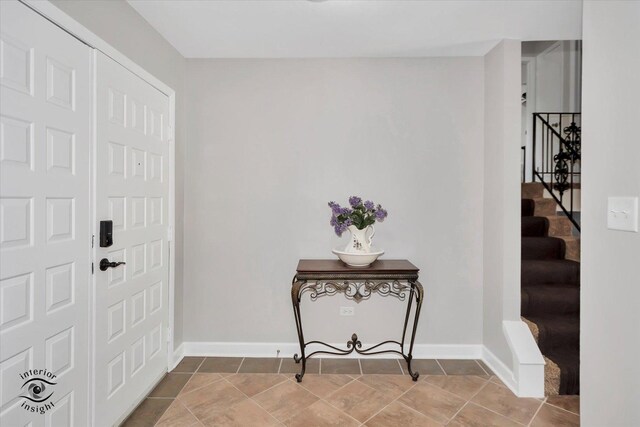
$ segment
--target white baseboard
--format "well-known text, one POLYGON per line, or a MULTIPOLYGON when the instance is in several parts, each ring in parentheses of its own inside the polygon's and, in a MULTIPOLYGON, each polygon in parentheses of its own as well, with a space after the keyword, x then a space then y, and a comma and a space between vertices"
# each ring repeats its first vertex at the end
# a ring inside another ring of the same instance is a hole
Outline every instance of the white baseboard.
MULTIPOLYGON (((184 348, 183 356, 236 357, 290 357, 299 352, 299 343, 259 343, 237 342, 186 342, 182 344, 184 348)), ((413 357, 423 359, 433 358, 446 359, 480 359, 482 355, 482 345, 456 345, 434 344, 415 344, 413 351, 413 357)), ((401 357, 390 353, 367 356, 373 358, 399 358, 401 357)), ((357 358, 362 356, 354 352, 346 356, 337 357, 357 358)), ((345 349, 345 343, 331 343, 336 347, 345 349)), ((308 346, 307 354, 321 347, 308 346)), ((368 343, 363 343, 363 348, 369 347, 368 343)), ((322 357, 333 357, 330 355, 322 355, 322 357)), ((395 349, 398 347, 383 347, 395 349)))
POLYGON ((182 343, 175 349, 172 356, 170 361, 169 362, 169 371, 173 370, 180 362, 184 357, 185 355, 185 348, 184 343, 182 343))
POLYGON ((511 370, 486 347, 483 347, 482 358, 483 361, 508 388, 517 395, 518 385, 515 379, 511 370))
POLYGON ((512 373, 517 389, 513 392, 520 397, 544 397, 544 370, 545 362, 539 348, 526 324, 520 320, 515 321, 503 321, 503 331, 510 349, 512 355, 513 371, 512 373))

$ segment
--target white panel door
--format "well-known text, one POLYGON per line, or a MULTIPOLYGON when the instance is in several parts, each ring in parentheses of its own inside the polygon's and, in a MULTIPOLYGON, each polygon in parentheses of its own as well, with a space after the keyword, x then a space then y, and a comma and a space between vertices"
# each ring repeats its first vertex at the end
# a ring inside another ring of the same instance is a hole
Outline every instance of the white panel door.
MULTIPOLYGON (((167 369, 167 325, 168 253, 167 230, 169 185, 168 180, 168 123, 169 101, 168 97, 103 54, 97 53, 96 109, 97 118, 96 179, 96 206, 97 220, 113 220, 113 246, 105 248, 96 246, 96 265, 104 258, 112 262, 127 262, 125 264, 102 271, 96 267, 95 352, 95 425, 110 425, 122 418, 167 369)), ((100 224, 95 224, 97 238, 100 224)))
POLYGON ((536 107, 538 112, 564 112, 563 104, 564 94, 564 69, 565 51, 564 53, 562 42, 559 42, 554 45, 536 57, 536 107))
POLYGON ((88 339, 91 240, 90 229, 90 163, 92 100, 91 49, 22 4, 4 0, 0 4, 0 245, 0 426, 86 426, 88 422, 88 339), (45 369, 57 376, 41 393, 30 394, 22 387, 26 380, 19 375, 30 369, 45 369), (40 407, 52 403, 51 407, 43 414, 25 409, 24 405, 40 407), (20 395, 30 395, 36 402, 28 400, 20 395), (50 399, 37 403, 51 393, 50 399))

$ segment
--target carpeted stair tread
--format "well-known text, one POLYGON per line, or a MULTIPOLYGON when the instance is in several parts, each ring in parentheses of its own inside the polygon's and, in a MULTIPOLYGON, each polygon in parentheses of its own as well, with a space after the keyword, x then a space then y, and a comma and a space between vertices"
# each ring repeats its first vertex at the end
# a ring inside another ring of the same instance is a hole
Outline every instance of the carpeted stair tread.
POLYGON ((546 236, 548 231, 549 225, 549 221, 546 217, 526 216, 521 217, 521 233, 522 237, 539 237, 546 236))
POLYGON ((543 197, 544 192, 544 188, 543 184, 539 183, 521 183, 521 194, 522 198, 527 198, 532 199, 539 198, 543 197))
POLYGON ((526 216, 532 216, 534 215, 535 207, 535 201, 532 199, 521 199, 521 216, 525 217, 526 216))
POLYGON ((557 205, 554 199, 548 198, 544 198, 540 197, 542 198, 537 198, 533 199, 534 203, 534 214, 532 215, 539 216, 552 216, 556 215, 556 211, 557 205))
POLYGON ((564 259, 566 247, 565 241, 563 239, 551 237, 522 237, 521 246, 521 254, 523 260, 531 260, 560 259, 564 259))
POLYGON ((560 368, 560 377, 558 394, 568 395, 566 394, 576 395, 580 393, 579 386, 579 369, 580 363, 579 348, 566 347, 561 349, 549 351, 544 355, 560 368))
POLYGON ((559 238, 564 239, 566 247, 565 254, 565 259, 571 260, 579 262, 580 260, 580 237, 574 236, 560 236, 559 238))
POLYGON ((523 259, 521 262, 521 282, 522 286, 542 284, 558 284, 579 285, 580 269, 580 264, 574 261, 563 259, 535 260, 527 260, 523 259))
POLYGON ((536 325, 538 332, 537 342, 542 353, 546 355, 552 351, 558 351, 566 347, 573 347, 578 348, 579 344, 579 332, 580 324, 578 315, 574 314, 540 314, 536 315, 527 315, 526 319, 536 325))
POLYGON ((572 236, 573 226, 570 220, 565 216, 558 215, 556 216, 548 216, 547 218, 549 222, 548 235, 556 237, 568 236, 572 236))
POLYGON ((544 198, 545 190, 541 183, 524 183, 521 188, 521 319, 529 328, 545 359, 545 394, 579 394, 580 283, 580 239, 573 236, 573 226, 567 217, 556 214, 557 206, 553 199, 544 198))
POLYGON ((553 285, 546 285, 524 286, 521 290, 521 316, 532 316, 548 314, 571 314, 578 315, 580 308, 580 287, 573 285, 566 285, 557 284, 553 285))

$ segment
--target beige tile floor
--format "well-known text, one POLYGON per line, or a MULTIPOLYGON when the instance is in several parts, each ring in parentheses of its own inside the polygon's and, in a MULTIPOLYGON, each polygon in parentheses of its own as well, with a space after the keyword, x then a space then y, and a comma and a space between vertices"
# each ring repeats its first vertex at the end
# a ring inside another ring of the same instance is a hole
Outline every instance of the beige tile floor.
POLYGON ((163 379, 122 425, 127 426, 173 426, 180 427, 199 426, 241 427, 264 426, 367 426, 371 427, 398 426, 536 426, 579 426, 579 398, 575 396, 557 396, 544 399, 518 398, 479 360, 414 360, 414 368, 422 374, 417 382, 411 381, 398 360, 382 359, 324 359, 310 360, 302 383, 296 383, 293 373, 300 369, 292 360, 271 358, 213 358, 187 357, 163 379))

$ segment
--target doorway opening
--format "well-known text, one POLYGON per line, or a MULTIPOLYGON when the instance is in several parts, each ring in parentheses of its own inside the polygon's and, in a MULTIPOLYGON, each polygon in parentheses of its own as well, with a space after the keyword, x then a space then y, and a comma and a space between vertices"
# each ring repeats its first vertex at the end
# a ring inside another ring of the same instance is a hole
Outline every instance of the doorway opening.
POLYGON ((581 121, 581 41, 532 41, 522 43, 522 84, 521 97, 522 111, 521 148, 522 152, 521 255, 521 318, 528 326, 545 360, 545 395, 579 395, 580 281, 580 221, 581 121))

